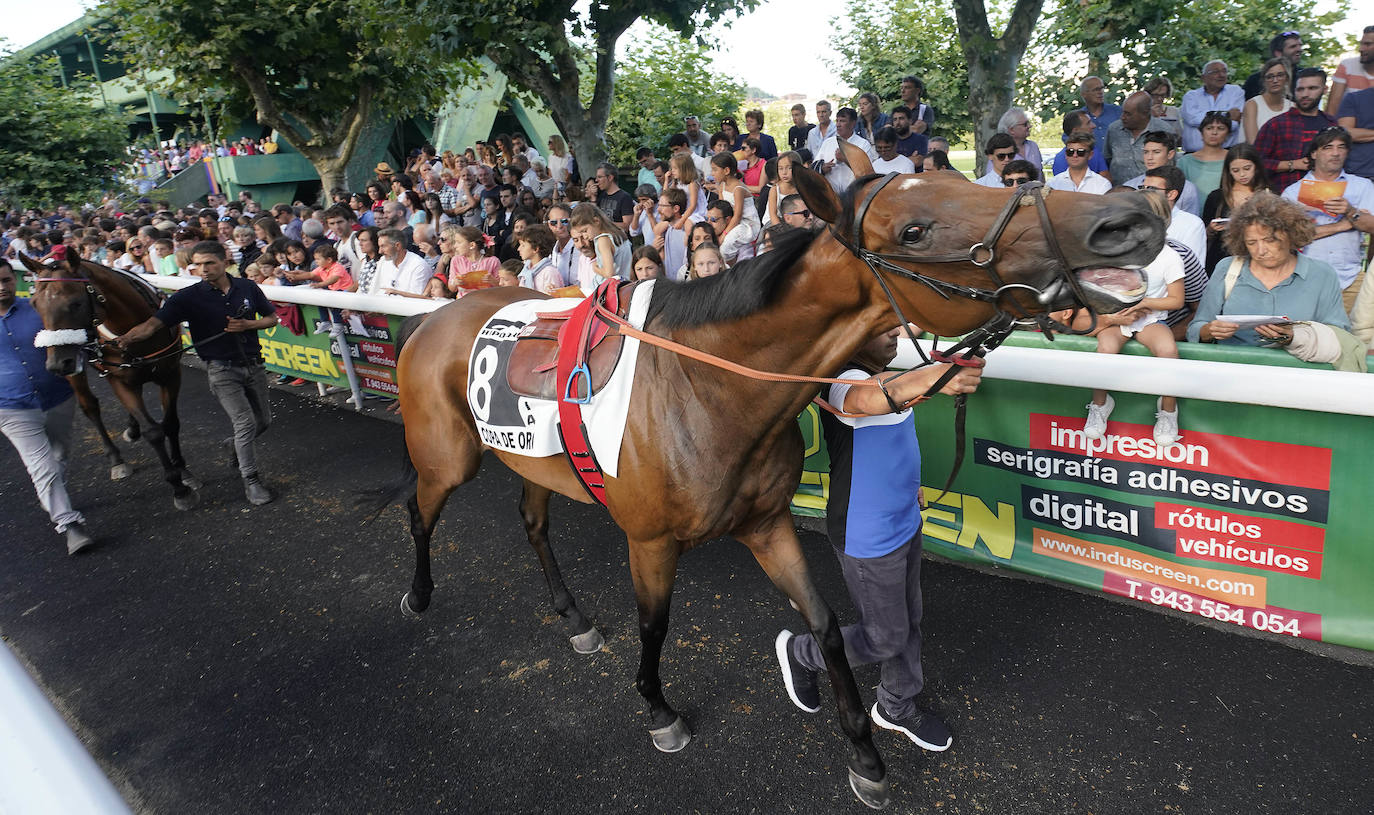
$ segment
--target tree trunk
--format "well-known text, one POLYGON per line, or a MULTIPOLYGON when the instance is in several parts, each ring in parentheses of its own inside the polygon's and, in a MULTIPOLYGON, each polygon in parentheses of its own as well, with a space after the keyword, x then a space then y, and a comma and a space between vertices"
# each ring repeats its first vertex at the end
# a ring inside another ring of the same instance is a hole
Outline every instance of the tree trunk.
POLYGON ((983 0, 953 0, 961 46, 968 66, 970 91, 969 111, 974 123, 976 174, 982 176, 986 163, 984 145, 995 132, 998 120, 1014 101, 1016 73, 1043 5, 1043 0, 1018 0, 1001 38, 992 36, 983 0))

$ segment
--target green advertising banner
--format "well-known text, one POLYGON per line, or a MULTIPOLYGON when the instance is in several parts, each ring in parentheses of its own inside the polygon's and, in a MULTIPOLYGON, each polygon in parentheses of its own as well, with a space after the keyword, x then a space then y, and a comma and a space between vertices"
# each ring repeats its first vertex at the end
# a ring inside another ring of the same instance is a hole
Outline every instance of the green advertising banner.
MULTIPOLYGON (((259 333, 265 365, 271 371, 343 387, 348 386, 342 358, 343 351, 325 329, 328 323, 322 316, 324 309, 314 306, 277 305, 283 309, 299 308, 304 334, 295 334, 285 324, 259 333)), ((378 315, 358 315, 358 324, 346 324, 345 341, 363 391, 394 397, 398 392, 395 375, 396 359, 395 341, 404 317, 378 315)))
MULTIPOLYGON (((929 502, 923 531, 926 548, 955 560, 995 565, 1255 629, 1374 650, 1374 549, 1368 536, 1374 520, 1366 490, 1371 481, 1365 471, 1374 457, 1374 425, 1367 417, 1180 399, 1181 443, 1166 448, 1154 444, 1155 396, 1119 392, 1106 437, 1092 442, 1082 435, 1089 390, 986 378, 968 404, 965 462, 950 492, 935 502, 939 489, 923 488, 929 502)), ((938 397, 916 408, 925 484, 943 484, 953 463, 953 399, 938 397)), ((828 466, 814 405, 800 419, 809 452, 794 509, 811 515, 824 505, 828 466)), ((1183 358, 1253 363, 1237 373, 1263 378, 1266 366, 1303 366, 1283 351, 1183 345, 1183 358)), ((1053 349, 1093 351, 1094 340, 1060 336, 1053 349)), ((1048 348, 1037 334, 1013 337, 1007 344, 1048 348)))

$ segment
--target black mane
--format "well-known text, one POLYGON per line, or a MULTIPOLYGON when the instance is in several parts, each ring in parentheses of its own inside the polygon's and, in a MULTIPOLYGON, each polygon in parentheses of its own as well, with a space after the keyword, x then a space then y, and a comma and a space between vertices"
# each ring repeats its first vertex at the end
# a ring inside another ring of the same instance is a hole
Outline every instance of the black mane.
POLYGON ((720 274, 689 281, 677 282, 661 279, 656 283, 645 323, 658 320, 664 328, 690 327, 737 319, 753 314, 771 303, 787 274, 814 241, 815 234, 803 229, 794 229, 773 238, 773 250, 744 262, 720 274))

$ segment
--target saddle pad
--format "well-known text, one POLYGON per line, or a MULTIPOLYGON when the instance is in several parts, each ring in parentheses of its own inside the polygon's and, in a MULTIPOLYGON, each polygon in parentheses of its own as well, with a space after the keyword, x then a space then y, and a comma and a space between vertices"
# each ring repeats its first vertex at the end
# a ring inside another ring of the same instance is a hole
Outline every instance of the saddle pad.
MULTIPOLYGON (((568 311, 582 302, 571 297, 540 300, 523 300, 507 305, 494 314, 479 331, 469 359, 467 396, 482 442, 490 448, 520 455, 540 457, 562 454, 563 448, 556 425, 558 420, 557 401, 516 395, 507 384, 507 373, 512 352, 521 333, 541 315, 568 311)), ((619 361, 605 384, 581 410, 593 450, 605 473, 614 478, 632 389, 639 341, 626 337, 619 361)), ((644 281, 634 288, 627 320, 637 327, 642 327, 652 294, 653 281, 644 281)))

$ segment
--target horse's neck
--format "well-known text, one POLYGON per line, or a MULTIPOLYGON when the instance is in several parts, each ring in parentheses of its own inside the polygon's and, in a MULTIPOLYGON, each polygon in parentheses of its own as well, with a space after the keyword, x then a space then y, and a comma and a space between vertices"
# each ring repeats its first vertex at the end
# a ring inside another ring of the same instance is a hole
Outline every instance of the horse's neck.
POLYGON ((122 333, 144 321, 156 311, 134 287, 144 285, 142 281, 95 263, 85 262, 82 267, 105 301, 103 305, 104 323, 113 330, 122 333))
MULTIPOLYGON (((681 330, 675 333, 685 344, 759 370, 805 376, 833 377, 878 330, 896 322, 870 273, 826 233, 816 238, 816 245, 799 260, 773 304, 745 318, 731 322, 681 330)), ((738 379, 730 376, 730 388, 740 388, 740 398, 755 406, 760 414, 775 412, 794 415, 809 401, 818 386, 810 384, 795 385, 749 380, 737 387, 738 379)))

